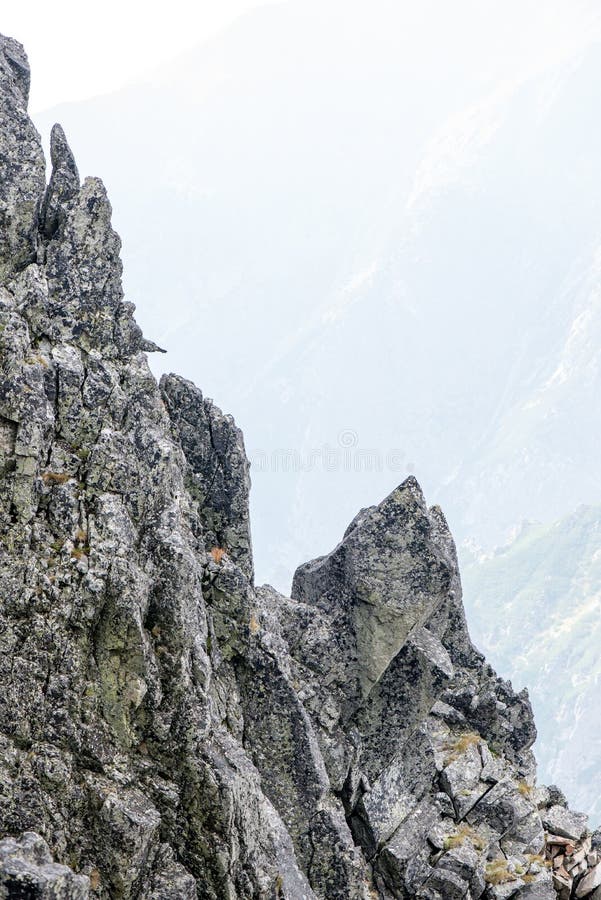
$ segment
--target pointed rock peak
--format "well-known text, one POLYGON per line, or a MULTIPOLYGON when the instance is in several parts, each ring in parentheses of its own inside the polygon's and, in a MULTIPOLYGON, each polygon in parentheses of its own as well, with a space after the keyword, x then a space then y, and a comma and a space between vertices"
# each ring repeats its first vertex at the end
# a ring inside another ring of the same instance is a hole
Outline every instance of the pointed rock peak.
POLYGON ((69 146, 63 129, 60 124, 54 124, 51 133, 51 145, 50 149, 52 166, 52 172, 50 182, 44 197, 41 214, 42 229, 46 237, 50 238, 55 234, 65 217, 67 204, 76 196, 80 187, 79 175, 73 154, 69 146))
POLYGON ((330 554, 303 565, 295 573, 292 589, 293 599, 316 606, 337 620, 340 631, 352 645, 349 653, 356 661, 355 678, 350 678, 348 668, 340 675, 340 685, 351 694, 351 703, 368 694, 415 627, 419 627, 439 608, 446 606, 453 591, 460 592, 454 556, 450 555, 447 534, 442 541, 440 519, 428 510, 419 483, 411 476, 378 505, 362 511, 347 530, 342 541, 330 554))
POLYGON ((162 396, 176 430, 189 467, 187 481, 190 492, 198 503, 207 550, 224 550, 252 582, 253 568, 249 513, 250 474, 242 433, 231 416, 225 414, 193 384, 175 374, 162 376, 160 384, 162 396))
POLYGON ((51 130, 50 147, 51 160, 53 169, 61 169, 69 171, 77 180, 79 186, 79 177, 77 168, 74 157, 66 138, 64 130, 60 124, 56 123, 51 130))
POLYGON ((446 545, 438 546, 440 536, 443 531, 440 515, 428 510, 421 488, 414 477, 409 477, 378 505, 362 510, 349 525, 340 544, 329 554, 301 566, 295 573, 292 592, 295 599, 314 602, 329 595, 330 591, 323 577, 326 572, 330 573, 337 583, 332 586, 332 598, 340 597, 343 585, 345 594, 351 593, 369 603, 376 582, 387 582, 391 574, 400 567, 405 571, 412 557, 423 562, 422 548, 428 545, 431 553, 449 563, 446 545))
POLYGON ((168 350, 166 350, 155 343, 155 342, 148 339, 144 338, 141 343, 141 350, 147 353, 152 353, 156 352, 166 354, 168 350))
POLYGON ((36 259, 39 205, 45 186, 45 165, 40 138, 26 111, 29 88, 29 68, 24 50, 18 42, 0 35, 0 159, 2 163, 2 176, 0 180, 0 283, 4 283, 30 262, 36 259))
POLYGON ((352 534, 355 529, 369 527, 369 523, 373 521, 380 521, 384 517, 387 528, 404 527, 410 509, 414 511, 420 510, 425 515, 427 511, 423 492, 416 478, 411 475, 396 488, 377 506, 369 506, 359 512, 355 517, 344 533, 343 542, 352 534))
POLYGON ((458 569, 457 553, 454 539, 445 516, 439 505, 432 505, 428 511, 432 529, 432 533, 441 549, 445 550, 448 559, 451 564, 458 569))
POLYGON ((102 181, 96 178, 86 178, 81 187, 68 202, 61 202, 60 184, 54 193, 52 181, 46 208, 46 221, 50 224, 54 215, 58 217, 59 229, 47 243, 45 266, 49 292, 50 310, 54 327, 60 329, 63 337, 75 343, 87 352, 94 349, 111 356, 124 357, 140 351, 143 334, 133 318, 134 305, 123 302, 121 250, 121 241, 111 225, 112 210, 102 181))
POLYGON ((27 106, 30 87, 30 70, 27 55, 22 45, 14 39, 0 35, 0 79, 2 83, 2 90, 6 89, 6 84, 12 84, 13 91, 18 94, 25 106, 27 106))
POLYGON ((421 488, 415 477, 410 476, 386 497, 373 511, 373 517, 379 526, 385 524, 387 528, 404 528, 407 522, 408 517, 415 516, 427 516, 428 512, 426 502, 421 488))
POLYGON ((351 522, 344 533, 343 542, 357 527, 365 525, 373 519, 378 519, 384 514, 390 525, 396 521, 402 523, 406 516, 407 507, 419 507, 426 511, 426 505, 422 490, 414 476, 410 476, 395 489, 378 505, 365 508, 360 511, 351 522))

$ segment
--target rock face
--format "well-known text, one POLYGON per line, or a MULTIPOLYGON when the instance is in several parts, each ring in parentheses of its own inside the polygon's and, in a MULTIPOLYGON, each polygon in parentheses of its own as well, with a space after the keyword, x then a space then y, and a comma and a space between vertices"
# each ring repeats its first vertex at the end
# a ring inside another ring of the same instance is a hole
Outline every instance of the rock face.
POLYGON ((10 898, 53 898, 53 900, 84 900, 89 897, 90 881, 87 877, 74 874, 70 868, 54 863, 48 846, 44 840, 34 833, 26 832, 17 840, 8 837, 0 842, 0 896, 10 898))
POLYGON ((38 136, 27 114, 27 105, 30 83, 30 75, 26 55, 21 45, 9 38, 3 38, 0 53, 0 231, 0 276, 3 280, 35 259, 38 227, 38 212, 45 185, 45 168, 43 155, 38 136))
POLYGON ((197 500, 206 544, 212 542, 215 547, 226 550, 231 559, 237 563, 252 582, 253 570, 249 514, 249 493, 250 487, 249 466, 245 453, 242 434, 230 416, 226 416, 190 382, 172 374, 161 379, 160 388, 176 430, 176 436, 185 454, 188 465, 186 485, 192 497, 197 500))
MULTIPOLYGON (((62 128, 52 130, 52 176, 46 189, 41 144, 24 111, 29 76, 24 51, 4 37, 0 40, 2 241, 0 255, 0 897, 159 899, 194 898, 431 898, 555 898, 552 874, 543 857, 546 827, 585 830, 581 818, 558 806, 556 794, 535 786, 534 727, 528 698, 498 678, 471 644, 464 617, 454 545, 440 509, 428 509, 417 482, 410 478, 378 506, 359 513, 335 551, 298 569, 290 600, 268 587, 254 589, 248 509, 249 474, 241 432, 195 386, 172 374, 156 385, 143 352, 156 347, 143 337, 122 294, 119 242, 102 182, 80 179, 62 128)), ((579 871, 578 897, 598 888, 594 841, 588 841, 590 865, 579 871)))

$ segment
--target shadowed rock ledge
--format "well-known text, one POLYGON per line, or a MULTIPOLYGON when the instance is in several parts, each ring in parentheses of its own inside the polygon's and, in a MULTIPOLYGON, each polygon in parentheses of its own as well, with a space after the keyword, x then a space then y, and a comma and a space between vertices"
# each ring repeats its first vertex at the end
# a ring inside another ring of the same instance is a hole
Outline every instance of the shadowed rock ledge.
POLYGON ((111 209, 101 181, 80 178, 62 128, 52 129, 52 176, 47 187, 40 139, 26 114, 29 72, 24 51, 15 41, 0 37, 0 719, 0 897, 174 899, 185 898, 356 898, 532 898, 598 896, 601 868, 584 818, 568 811, 559 791, 535 786, 534 728, 528 697, 498 678, 471 644, 464 616, 454 544, 440 509, 427 507, 417 482, 409 478, 378 506, 361 511, 333 552, 298 569, 290 600, 268 587, 254 588, 248 507, 249 475, 241 432, 194 385, 172 374, 156 385, 143 352, 156 346, 143 337, 121 289, 120 240, 111 227, 111 209))

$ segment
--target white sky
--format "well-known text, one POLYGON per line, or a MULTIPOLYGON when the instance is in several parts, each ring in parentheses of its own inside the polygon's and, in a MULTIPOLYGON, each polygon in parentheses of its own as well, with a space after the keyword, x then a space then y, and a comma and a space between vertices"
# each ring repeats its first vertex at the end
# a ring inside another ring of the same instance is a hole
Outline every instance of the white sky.
POLYGON ((30 110, 34 112, 66 101, 77 100, 116 89, 177 54, 211 36, 249 9, 266 4, 267 0, 171 0, 167 3, 154 0, 104 0, 100 4, 76 0, 1 0, 0 31, 23 42, 29 57, 32 70, 30 110))
MULTIPOLYGON (((63 103, 105 93, 137 80, 171 58, 217 33, 245 12, 259 6, 284 0, 147 0, 104 0, 100 3, 65 0, 0 0, 0 31, 23 42, 29 56, 32 70, 30 111, 34 112, 63 103)), ((455 5, 453 0, 442 0, 431 25, 433 30, 449 29, 456 44, 495 41, 506 50, 511 69, 527 61, 537 65, 600 32, 601 0, 481 0, 463 0, 455 5), (498 10, 504 10, 499 21, 498 10)), ((345 28, 352 17, 363 20, 366 28, 384 28, 392 34, 404 29, 413 18, 431 17, 431 8, 417 0, 382 0, 375 6, 368 0, 344 0, 327 8, 335 18, 335 28, 345 28)), ((313 0, 303 0, 301 7, 322 28, 322 4, 313 0)))

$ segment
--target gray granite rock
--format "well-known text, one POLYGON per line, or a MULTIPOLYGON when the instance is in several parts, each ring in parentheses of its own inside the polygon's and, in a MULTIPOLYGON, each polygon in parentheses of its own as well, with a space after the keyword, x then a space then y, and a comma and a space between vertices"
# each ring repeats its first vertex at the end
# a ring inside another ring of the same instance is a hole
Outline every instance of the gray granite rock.
POLYGON ((546 900, 556 900, 557 895, 553 886, 551 876, 547 872, 547 875, 534 883, 520 886, 515 894, 516 900, 546 900))
POLYGON ((554 805, 545 811, 543 818, 543 823, 546 829, 556 835, 575 840, 579 839, 586 831, 587 823, 587 816, 574 812, 560 805, 554 805))
POLYGON ((161 378, 160 388, 188 463, 187 485, 193 497, 198 500, 200 516, 205 532, 205 540, 226 551, 252 581, 253 573, 249 512, 250 477, 242 433, 236 426, 232 417, 225 415, 190 382, 174 375, 161 378))
POLYGON ((90 895, 90 881, 86 876, 76 875, 66 866, 54 863, 49 847, 41 837, 33 832, 25 832, 19 839, 7 838, 0 841, 0 898, 19 900, 87 900, 90 895))
POLYGON ((348 712, 354 711, 378 683, 404 644, 412 628, 423 625, 448 590, 452 575, 452 565, 437 541, 422 493, 415 479, 410 478, 379 506, 363 511, 348 528, 343 540, 331 554, 300 567, 295 574, 292 589, 292 599, 309 603, 330 614, 337 624, 338 651, 329 654, 329 676, 332 689, 339 693, 348 712))
POLYGON ((50 149, 52 168, 50 182, 45 193, 40 213, 40 225, 45 237, 50 238, 55 234, 65 217, 68 203, 78 195, 80 187, 80 180, 75 160, 66 139, 63 129, 59 124, 55 124, 51 133, 50 149))
POLYGON ((30 83, 30 73, 25 51, 18 41, 0 35, 0 284, 5 283, 6 279, 36 259, 38 240, 37 233, 38 213, 45 185, 45 167, 40 138, 27 114, 27 105, 30 83))

